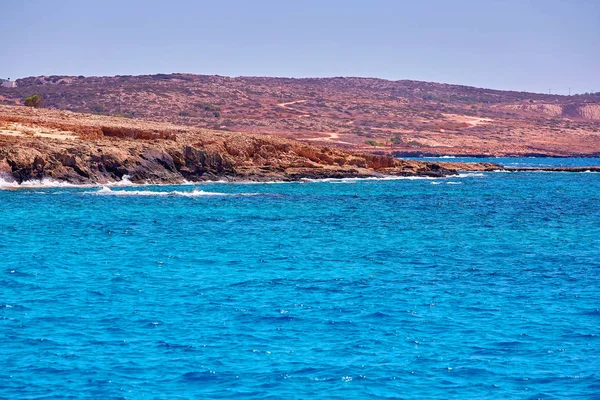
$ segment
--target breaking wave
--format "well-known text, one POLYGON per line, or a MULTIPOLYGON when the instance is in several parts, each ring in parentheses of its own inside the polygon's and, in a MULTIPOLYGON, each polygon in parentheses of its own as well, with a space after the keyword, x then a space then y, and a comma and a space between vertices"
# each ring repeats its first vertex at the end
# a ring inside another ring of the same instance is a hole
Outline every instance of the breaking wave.
MULTIPOLYGON (((9 177, 0 177, 0 190, 23 189, 62 188, 89 188, 100 187, 105 188, 120 187, 161 186, 212 184, 274 184, 307 183, 354 183, 364 181, 382 181, 405 180, 436 180, 449 178, 484 177, 484 173, 461 173, 457 175, 445 177, 411 176, 393 176, 371 177, 341 178, 327 178, 317 179, 305 178, 298 181, 228 181, 224 180, 196 182, 184 181, 180 183, 157 184, 152 182, 140 183, 133 183, 128 175, 124 175, 120 181, 103 183, 77 184, 46 178, 39 180, 34 180, 24 181, 20 183, 9 177)), ((150 192, 153 193, 169 193, 167 192, 150 192)))
POLYGON ((103 186, 100 190, 91 192, 84 192, 85 194, 89 194, 103 196, 145 196, 176 197, 192 197, 215 196, 251 196, 259 194, 257 193, 233 193, 211 192, 195 189, 191 191, 163 191, 141 190, 114 190, 107 186, 103 186))
POLYGON ((327 183, 325 182, 334 183, 349 183, 367 181, 383 181, 406 180, 424 180, 443 179, 439 177, 417 176, 385 176, 383 177, 371 177, 349 178, 326 178, 318 179, 304 178, 299 182, 314 183, 327 183))
POLYGON ((40 188, 67 188, 86 187, 90 187, 93 185, 77 185, 66 182, 59 181, 48 178, 46 178, 39 180, 35 180, 25 181, 21 183, 6 178, 0 177, 0 190, 13 189, 40 188))
MULTIPOLYGON (((13 189, 31 189, 54 188, 82 188, 105 187, 126 187, 158 185, 158 184, 150 182, 144 183, 135 183, 130 180, 130 176, 124 175, 120 181, 109 182, 105 183, 74 184, 49 178, 44 178, 40 180, 32 180, 24 181, 20 183, 16 181, 11 177, 4 177, 0 176, 0 190, 13 189)), ((178 185, 191 185, 195 183, 185 180, 178 185)), ((168 185, 177 185, 175 184, 165 184, 168 185)))

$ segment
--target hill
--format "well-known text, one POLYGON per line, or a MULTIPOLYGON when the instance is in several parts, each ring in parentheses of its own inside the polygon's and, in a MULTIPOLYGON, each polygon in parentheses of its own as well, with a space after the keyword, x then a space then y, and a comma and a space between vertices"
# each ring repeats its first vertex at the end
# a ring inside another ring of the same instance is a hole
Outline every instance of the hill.
POLYGON ((17 80, 18 88, 0 88, 0 104, 22 104, 25 97, 37 93, 42 97, 42 107, 56 109, 116 116, 220 130, 267 134, 346 149, 401 155, 540 155, 567 156, 600 154, 600 94, 565 96, 494 90, 455 85, 412 81, 394 81, 366 78, 330 78, 308 79, 208 76, 185 74, 160 74, 141 76, 91 77, 49 76, 33 77, 17 80))

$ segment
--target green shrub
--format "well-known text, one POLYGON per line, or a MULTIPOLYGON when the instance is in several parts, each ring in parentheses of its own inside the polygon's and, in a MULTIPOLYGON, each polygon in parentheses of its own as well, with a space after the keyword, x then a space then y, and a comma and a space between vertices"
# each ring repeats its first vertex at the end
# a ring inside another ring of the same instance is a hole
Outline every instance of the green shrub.
POLYGON ((34 107, 32 108, 37 108, 40 106, 41 102, 41 97, 37 94, 35 94, 25 98, 25 106, 34 107))
POLYGON ((374 140, 366 140, 365 143, 374 147, 383 146, 384 146, 384 144, 376 141, 374 140))

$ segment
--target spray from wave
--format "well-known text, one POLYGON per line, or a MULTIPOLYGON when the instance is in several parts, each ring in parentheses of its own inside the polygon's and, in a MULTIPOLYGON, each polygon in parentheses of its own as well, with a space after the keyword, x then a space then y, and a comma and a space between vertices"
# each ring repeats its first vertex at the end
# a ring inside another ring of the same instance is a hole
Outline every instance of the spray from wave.
POLYGON ((90 187, 93 185, 77 185, 66 182, 57 181, 49 178, 45 178, 40 180, 35 180, 25 181, 21 183, 15 181, 7 178, 0 177, 0 190, 12 189, 43 188, 67 188, 86 187, 90 187))
MULTIPOLYGON (((16 181, 11 177, 4 177, 0 176, 0 190, 13 189, 41 189, 64 188, 82 188, 105 187, 127 187, 142 186, 159 185, 153 182, 141 183, 133 183, 129 175, 124 175, 120 181, 116 181, 103 183, 75 184, 63 181, 60 181, 49 178, 44 178, 40 180, 32 180, 24 181, 20 183, 16 181)), ((190 185, 195 184, 192 182, 184 181, 179 185, 190 185)))
POLYGON ((367 181, 384 181, 407 180, 424 180, 441 179, 436 177, 418 176, 386 176, 382 177, 372 177, 350 178, 330 178, 316 179, 304 178, 299 182, 312 183, 353 183, 367 181))
MULTIPOLYGON (((473 173, 460 173, 454 177, 462 178, 475 177, 485 177, 485 174, 483 173, 478 173, 480 172, 475 173, 471 172, 473 173)), ((452 176, 448 177, 451 178, 452 178, 452 176)))
MULTIPOLYGON (((394 176, 372 177, 350 178, 332 178, 314 179, 306 178, 299 181, 267 181, 263 182, 245 181, 233 181, 233 182, 222 180, 217 181, 195 182, 184 181, 177 184, 159 184, 151 182, 141 183, 133 183, 128 175, 124 175, 120 181, 110 182, 99 184, 95 183, 85 184, 75 184, 57 180, 46 178, 39 180, 30 180, 19 183, 11 177, 4 177, 0 176, 0 190, 29 189, 73 188, 87 188, 100 187, 104 188, 119 187, 154 186, 162 186, 208 184, 281 184, 316 183, 355 183, 365 181, 382 181, 405 180, 435 180, 451 178, 453 176, 443 177, 411 176, 394 176)), ((482 177, 486 175, 482 173, 460 173, 453 178, 482 177)))
POLYGON ((145 196, 168 197, 193 197, 216 196, 251 196, 258 195, 258 193, 233 193, 211 192, 195 189, 191 191, 164 191, 142 190, 114 190, 107 186, 103 186, 100 190, 84 192, 86 194, 101 196, 145 196))

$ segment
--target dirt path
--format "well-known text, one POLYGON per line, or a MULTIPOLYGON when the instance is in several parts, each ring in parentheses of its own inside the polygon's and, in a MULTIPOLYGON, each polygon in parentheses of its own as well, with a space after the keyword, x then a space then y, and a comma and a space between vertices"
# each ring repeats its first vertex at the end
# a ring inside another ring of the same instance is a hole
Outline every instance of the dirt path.
POLYGON ((462 123, 466 123, 473 127, 483 124, 493 122, 493 119, 487 118, 474 117, 462 115, 448 114, 443 114, 444 117, 454 122, 462 123))
POLYGON ((321 137, 307 138, 302 140, 311 141, 324 141, 343 144, 353 145, 353 143, 342 141, 336 139, 339 139, 339 134, 335 132, 330 132, 326 133, 323 133, 329 136, 325 137, 321 137))
POLYGON ((307 102, 306 101, 308 100, 297 100, 295 101, 283 103, 278 103, 277 105, 280 107, 296 111, 292 108, 289 107, 289 104, 290 105, 307 102))
MULTIPOLYGON (((301 113, 301 111, 300 111, 288 106, 295 104, 304 103, 308 100, 297 100, 295 101, 282 103, 278 103, 277 106, 278 106, 287 110, 288 110, 301 113)), ((311 116, 308 114, 302 114, 297 117, 306 117, 311 116)))

